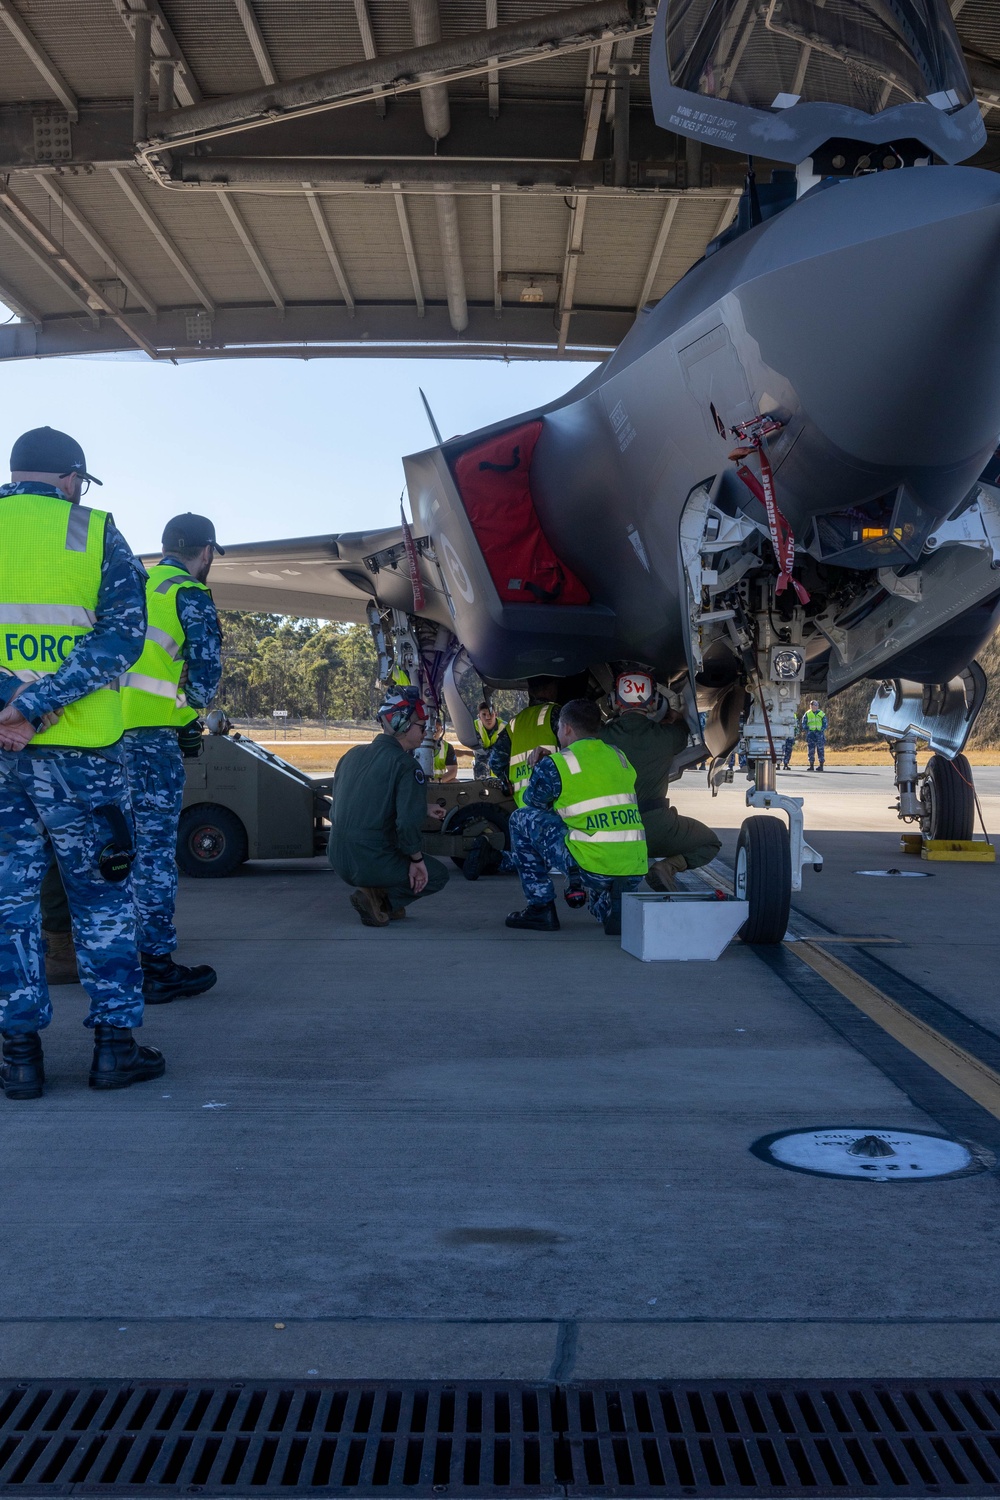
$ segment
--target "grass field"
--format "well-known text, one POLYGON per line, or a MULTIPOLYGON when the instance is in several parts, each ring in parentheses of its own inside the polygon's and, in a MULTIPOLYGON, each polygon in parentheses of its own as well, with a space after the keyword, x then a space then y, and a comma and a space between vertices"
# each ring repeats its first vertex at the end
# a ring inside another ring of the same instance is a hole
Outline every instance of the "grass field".
MULTIPOLYGON (((351 743, 343 742, 298 743, 290 736, 288 740, 261 741, 267 748, 300 769, 320 773, 334 770, 342 755, 352 748, 351 743)), ((826 761, 832 765, 891 765, 891 757, 883 746, 863 745, 826 751, 826 761)), ((1000 750, 972 750, 967 757, 973 765, 1000 765, 1000 750)), ((471 765, 472 753, 462 747, 456 747, 460 769, 471 765)), ((792 762, 793 767, 807 765, 806 749, 796 748, 792 762)))

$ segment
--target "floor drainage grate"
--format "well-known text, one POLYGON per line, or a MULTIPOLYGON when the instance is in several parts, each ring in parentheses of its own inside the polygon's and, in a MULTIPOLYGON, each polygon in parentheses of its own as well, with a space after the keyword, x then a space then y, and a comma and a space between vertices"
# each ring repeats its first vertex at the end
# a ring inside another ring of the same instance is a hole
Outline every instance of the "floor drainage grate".
POLYGON ((510 1383, 148 1382, 0 1384, 0 1495, 253 1495, 305 1493, 362 1496, 754 1495, 813 1496, 1000 1495, 1000 1382, 639 1382, 552 1386, 510 1383))

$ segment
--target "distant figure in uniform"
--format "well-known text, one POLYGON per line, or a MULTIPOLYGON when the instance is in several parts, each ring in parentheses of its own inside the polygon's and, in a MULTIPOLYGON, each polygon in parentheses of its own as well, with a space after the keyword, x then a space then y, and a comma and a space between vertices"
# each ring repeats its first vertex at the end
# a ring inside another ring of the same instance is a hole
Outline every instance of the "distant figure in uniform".
POLYGON ((159 1004, 204 992, 216 983, 216 971, 208 965, 184 966, 172 961, 178 938, 174 924, 178 879, 176 848, 185 781, 184 757, 199 754, 202 730, 197 711, 208 707, 218 690, 221 673, 221 637, 216 609, 206 582, 215 552, 221 553, 211 520, 188 512, 168 522, 163 532, 161 561, 151 569, 146 590, 148 622, 143 653, 124 679, 122 695, 126 763, 136 830, 136 860, 132 877, 146 1003, 159 1004))
POLYGON ((491 753, 506 725, 505 721, 499 717, 492 705, 485 700, 479 704, 474 726, 480 747, 474 751, 473 771, 474 779, 480 780, 489 779, 490 773, 489 765, 491 753))
POLYGON ((528 759, 537 748, 552 754, 558 749, 555 726, 559 713, 557 698, 561 680, 551 677, 539 677, 528 680, 529 703, 527 707, 519 711, 501 731, 490 754, 489 767, 493 776, 510 786, 516 805, 522 806, 523 792, 533 768, 528 759))
POLYGON ((137 951, 129 872, 133 849, 118 679, 139 658, 146 632, 145 574, 107 513, 78 504, 92 481, 79 443, 47 426, 22 434, 11 451, 11 483, 0 487, 0 643, 0 956, 1 1083, 8 1099, 33 1099, 43 1093, 44 1065, 39 1033, 52 1021, 42 961, 39 901, 42 880, 54 854, 72 915, 80 979, 91 1001, 85 1025, 95 1032, 90 1086, 110 1090, 162 1076, 166 1063, 157 1048, 137 1045, 131 1030, 143 1022, 142 972, 137 951))
POLYGON ((609 935, 621 934, 621 892, 637 888, 646 872, 648 859, 642 820, 635 795, 636 773, 623 753, 601 739, 602 721, 597 705, 586 699, 573 699, 559 710, 557 752, 538 747, 530 753, 530 777, 522 789, 522 806, 510 816, 510 830, 513 855, 528 906, 507 916, 507 927, 552 932, 560 929, 550 872, 555 868, 576 877, 588 896, 590 909, 609 935))
POLYGON ((601 728, 599 737, 625 754, 636 774, 636 794, 650 858, 656 862, 648 869, 647 882, 654 891, 675 890, 677 872, 706 865, 720 852, 721 841, 710 828, 696 820, 679 814, 669 801, 670 774, 675 757, 686 747, 690 733, 681 715, 669 710, 660 723, 649 717, 662 704, 651 673, 638 669, 617 674, 615 685, 616 716, 601 728))
POLYGON ((825 759, 825 734, 828 720, 825 711, 820 710, 818 700, 812 699, 808 710, 802 716, 801 723, 806 735, 810 771, 816 770, 815 760, 818 756, 818 770, 823 772, 825 759))
POLYGON ((406 907, 416 899, 438 893, 448 881, 448 872, 441 862, 422 853, 422 828, 428 816, 439 819, 445 816, 445 808, 428 805, 425 776, 411 753, 423 740, 427 716, 418 687, 390 687, 377 713, 383 731, 370 743, 353 747, 340 761, 334 779, 328 859, 342 879, 357 887, 350 899, 364 926, 381 927, 406 916, 406 907))
POLYGON ((786 737, 783 742, 782 757, 781 763, 782 769, 786 770, 790 769, 795 740, 797 736, 799 727, 796 719, 792 735, 786 737))
POLYGON ((453 745, 445 739, 445 726, 443 720, 439 720, 435 728, 434 741, 434 781, 439 782, 449 782, 457 779, 458 769, 457 755, 453 745))

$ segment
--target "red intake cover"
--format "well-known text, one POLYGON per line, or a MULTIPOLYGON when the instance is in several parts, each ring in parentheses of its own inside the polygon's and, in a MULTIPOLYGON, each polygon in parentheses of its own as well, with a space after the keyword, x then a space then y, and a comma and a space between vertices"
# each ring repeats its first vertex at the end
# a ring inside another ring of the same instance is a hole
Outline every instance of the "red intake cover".
POLYGON ((533 452, 544 425, 539 420, 508 431, 464 452, 454 463, 454 475, 460 496, 502 603, 589 604, 591 596, 582 581, 558 559, 541 528, 530 489, 530 469, 533 452))

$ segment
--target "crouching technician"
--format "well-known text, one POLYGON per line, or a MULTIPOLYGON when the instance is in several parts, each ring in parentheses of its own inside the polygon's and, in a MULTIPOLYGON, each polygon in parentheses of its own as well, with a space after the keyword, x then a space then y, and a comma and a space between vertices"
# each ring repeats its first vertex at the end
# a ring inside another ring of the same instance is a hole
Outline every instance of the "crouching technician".
POLYGON ((650 859, 654 861, 646 878, 653 891, 674 890, 678 871, 703 867, 719 854, 721 842, 717 835, 700 821, 679 814, 668 798, 671 770, 675 757, 688 743, 688 727, 680 714, 670 711, 658 722, 652 717, 662 705, 652 675, 641 668, 617 674, 614 699, 616 714, 601 730, 601 738, 624 753, 636 772, 636 792, 650 859))
POLYGON ((11 455, 11 483, 0 488, 0 883, 0 1030, 3 1038, 0 1082, 8 1099, 31 1100, 43 1094, 44 1066, 40 1035, 52 1015, 42 962, 39 898, 42 881, 53 855, 62 877, 75 934, 80 977, 91 1002, 86 1024, 95 1034, 90 1086, 109 1090, 160 1077, 166 1067, 161 1052, 135 1042, 131 1029, 143 1023, 143 994, 129 879, 132 848, 127 782, 123 757, 120 676, 140 655, 146 622, 143 572, 107 513, 78 504, 91 481, 80 444, 64 433, 41 427, 19 437, 11 455))
POLYGON ((647 871, 647 852, 643 825, 635 794, 636 773, 622 752, 600 740, 602 724, 599 708, 587 699, 574 699, 560 709, 557 728, 559 750, 552 755, 540 747, 533 752, 530 780, 523 784, 523 805, 511 815, 510 828, 513 857, 529 905, 505 919, 508 927, 554 932, 560 927, 549 870, 555 868, 580 881, 588 894, 590 910, 612 936, 621 932, 621 893, 637 888, 647 871))
POLYGON ((411 753, 423 741, 427 715, 418 687, 390 687, 377 713, 383 732, 370 743, 353 747, 340 761, 334 779, 328 860, 342 879, 357 887, 350 899, 364 926, 381 927, 406 916, 406 907, 416 899, 438 893, 448 881, 448 872, 441 862, 421 852, 422 830, 427 817, 444 818, 445 808, 428 805, 425 775, 411 753))
POLYGON ((197 710, 208 706, 217 691, 221 673, 221 640, 216 609, 206 582, 217 545, 213 522, 188 512, 169 521, 162 535, 163 558, 150 572, 146 590, 148 620, 143 653, 124 679, 122 695, 127 770, 136 832, 136 857, 132 878, 146 1003, 159 1004, 202 993, 215 984, 217 973, 209 965, 183 966, 172 961, 177 942, 174 918, 177 890, 176 844, 185 782, 184 753, 197 753, 202 735, 197 710))

